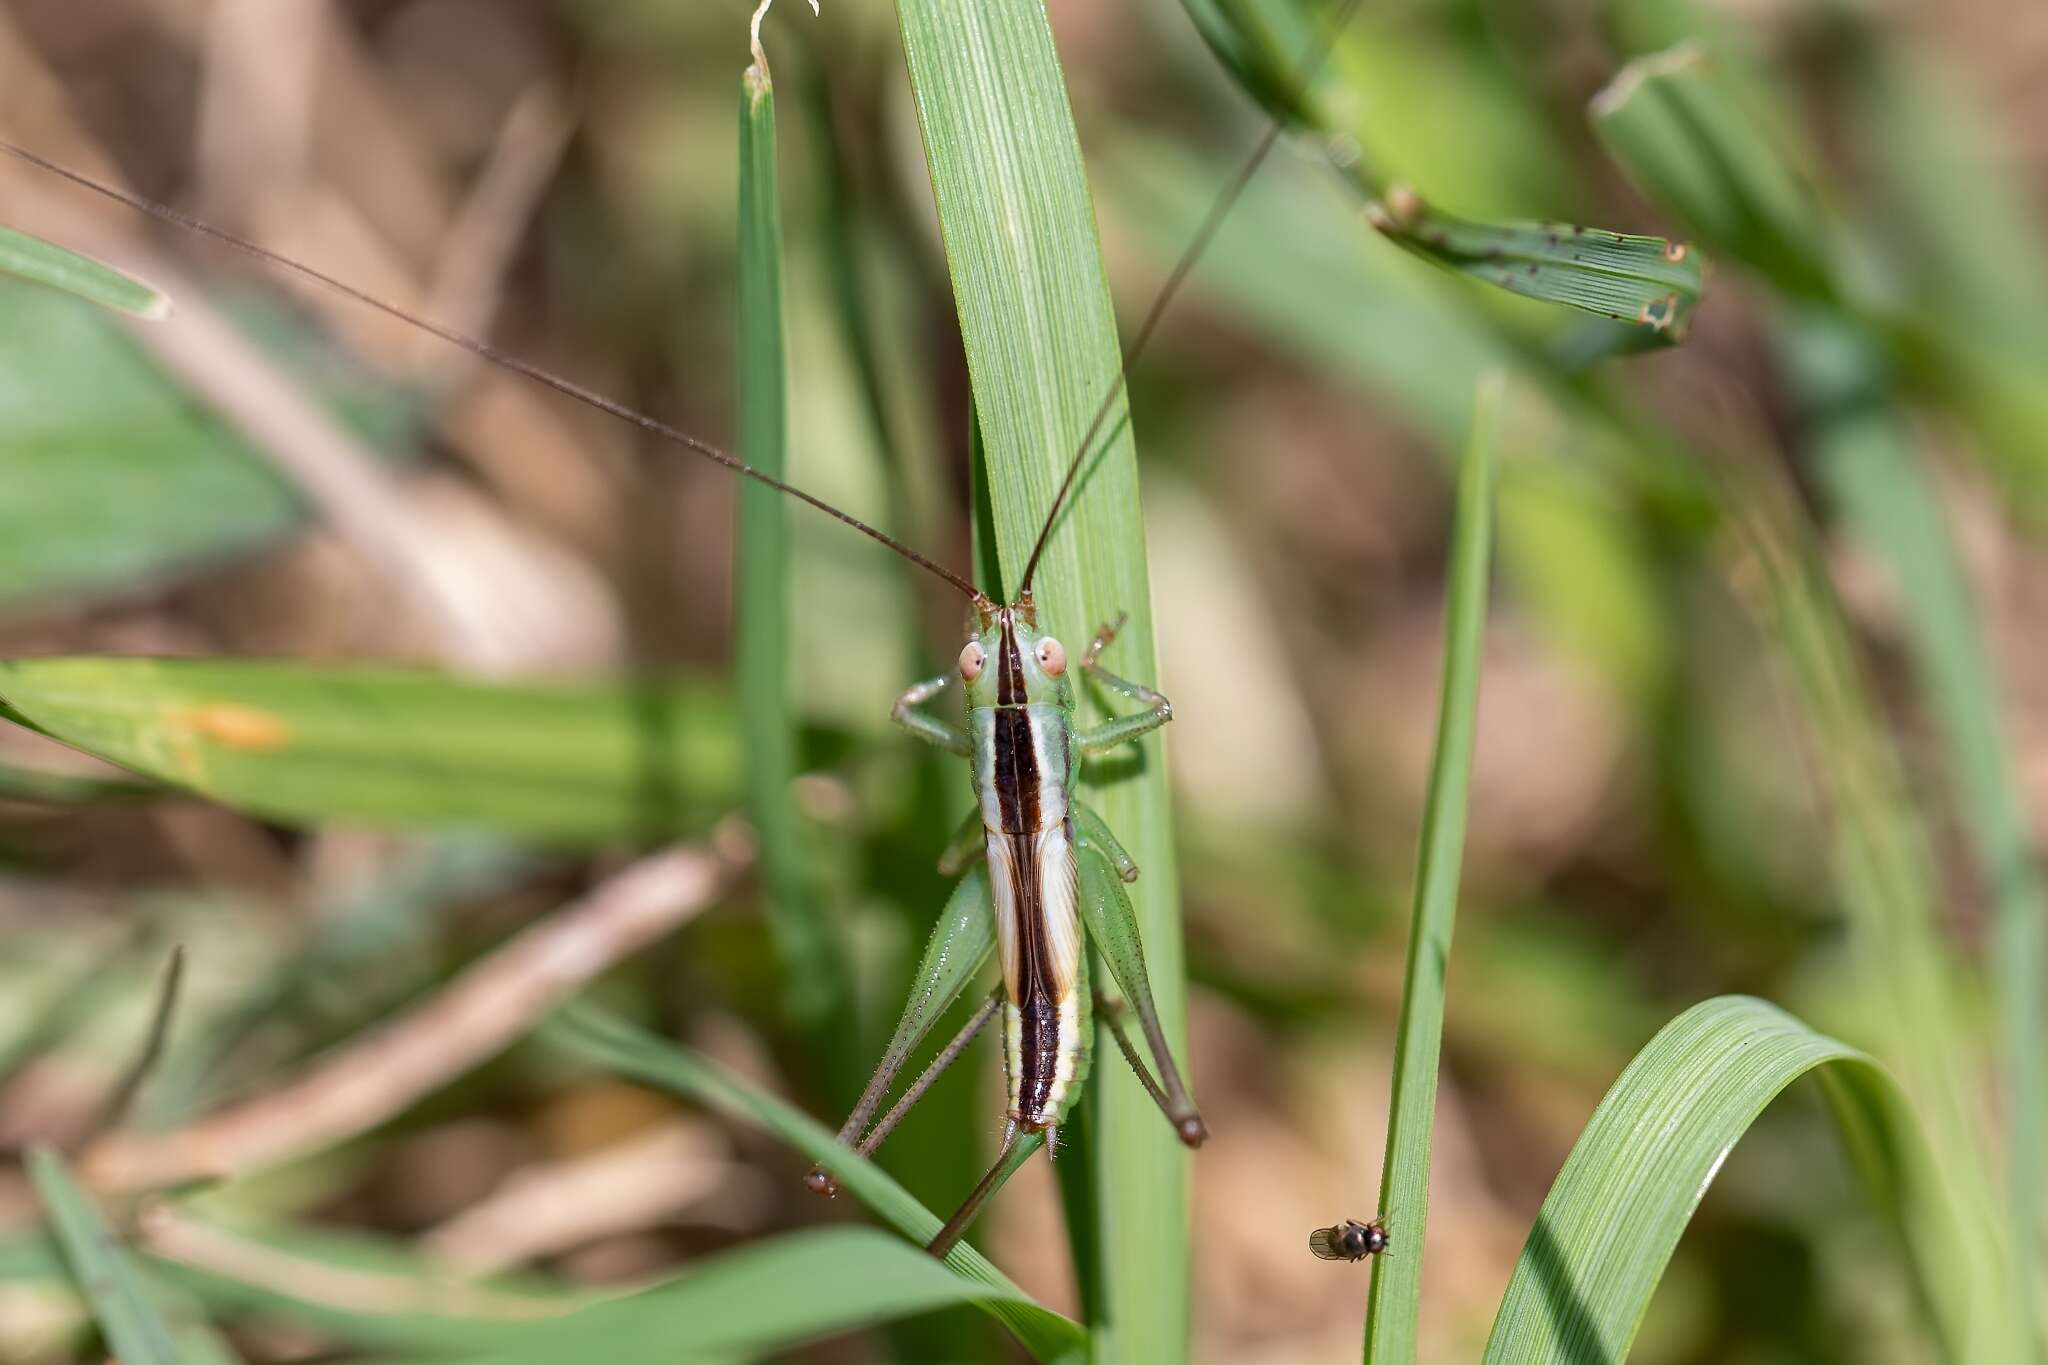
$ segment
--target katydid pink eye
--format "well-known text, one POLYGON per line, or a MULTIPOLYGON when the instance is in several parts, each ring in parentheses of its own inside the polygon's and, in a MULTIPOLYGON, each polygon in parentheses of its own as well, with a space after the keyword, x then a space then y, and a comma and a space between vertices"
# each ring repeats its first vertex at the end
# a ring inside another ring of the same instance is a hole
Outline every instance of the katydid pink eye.
POLYGON ((1041 638, 1036 651, 1038 660, 1043 670, 1048 676, 1059 677, 1065 672, 1067 665, 1066 651, 1058 640, 1049 636, 1041 638))
POLYGON ((982 671, 987 653, 977 641, 969 641, 964 647, 959 658, 960 673, 965 682, 973 682, 982 671))

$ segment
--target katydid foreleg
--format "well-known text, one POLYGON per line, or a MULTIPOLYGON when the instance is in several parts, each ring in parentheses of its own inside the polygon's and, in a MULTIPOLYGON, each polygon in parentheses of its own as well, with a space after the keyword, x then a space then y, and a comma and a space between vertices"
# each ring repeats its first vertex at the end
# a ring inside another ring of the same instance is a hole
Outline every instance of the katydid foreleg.
MULTIPOLYGON (((1117 623, 1104 624, 1097 632, 1081 662, 1082 669, 1098 683, 1112 692, 1143 704, 1148 710, 1128 716, 1112 717, 1098 725, 1078 732, 1076 739, 1082 755, 1094 756, 1135 739, 1169 722, 1172 717, 1171 701, 1155 689, 1122 678, 1103 667, 1099 661, 1102 653, 1113 640, 1121 624, 1121 617, 1117 623)), ((1127 855, 1119 865, 1120 872, 1129 861, 1127 855)), ((1124 880, 1134 880, 1135 868, 1124 880)))
POLYGON ((945 691, 954 682, 951 674, 920 681, 901 694, 892 706, 891 719, 916 737, 960 756, 972 756, 970 737, 957 726, 919 709, 945 691))

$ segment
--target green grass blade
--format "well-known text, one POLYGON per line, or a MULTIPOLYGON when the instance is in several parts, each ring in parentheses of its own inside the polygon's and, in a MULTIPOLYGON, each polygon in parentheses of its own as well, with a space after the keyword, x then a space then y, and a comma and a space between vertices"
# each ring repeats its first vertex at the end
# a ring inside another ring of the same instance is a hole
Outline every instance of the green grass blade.
MULTIPOLYGON (((793 630, 791 498, 749 479, 739 489, 735 671, 750 815, 758 837, 771 929, 783 971, 785 1008, 790 1017, 824 1035, 828 1021, 844 1018, 848 997, 846 972, 824 907, 807 875, 802 833, 790 786, 796 770, 795 702, 790 669, 793 630)), ((760 65, 748 67, 742 78, 739 111, 738 369, 740 458, 778 479, 787 474, 787 367, 774 93, 769 71, 760 65)), ((829 1036, 847 1040, 850 1028, 829 1028, 829 1036)))
POLYGON ((1977 1098, 1983 1081, 1977 1035, 1959 991, 1960 965, 1945 929, 1931 850, 1900 761, 1818 557, 1813 536, 1798 519, 1793 493, 1760 469, 1737 470, 1730 510, 1761 572, 1760 602, 1766 634, 1782 659, 1828 811, 1831 864, 1848 934, 1846 1025, 1872 1040, 1872 1050, 1897 1074, 1948 1184, 1945 1192, 1920 1191, 1928 1203, 1911 1211, 1925 1238, 1955 1234, 1940 1250, 1941 1274, 1930 1277, 1932 1309, 1962 1359, 2021 1360, 2025 1306, 2011 1302, 1989 1152, 1977 1098))
POLYGON ((1326 132, 1331 131, 1300 75, 1301 54, 1309 50, 1316 31, 1311 16, 1292 3, 1273 5, 1234 0, 1183 0, 1183 6, 1192 24, 1213 53, 1250 96, 1273 117, 1301 127, 1326 132))
MULTIPOLYGON (((1008 583, 1014 583, 1083 432, 1120 374, 1119 348, 1087 185, 1056 53, 1040 0, 899 0, 898 10, 983 438, 998 555, 1008 583)), ((1120 1064, 1094 1066, 1086 1102, 1099 1197, 1096 1264, 1078 1267, 1099 1312, 1095 1349, 1102 1360, 1180 1360, 1188 1355, 1188 1157, 1144 1092, 1120 1064)), ((1034 585, 1042 624, 1078 649, 1104 621, 1130 613, 1109 660, 1118 672, 1144 682, 1158 679, 1134 450, 1120 398, 1051 540, 1034 585)), ((1184 975, 1172 828, 1161 740, 1145 738, 1109 783, 1092 780, 1090 797, 1145 873, 1131 889, 1160 1013, 1176 1049, 1184 1048, 1184 975)), ((1086 697, 1084 719, 1101 714, 1098 698, 1086 697)))
POLYGON ((1649 197, 1716 254, 1743 261, 1793 293, 1827 296, 1833 289, 1829 246, 1819 203, 1786 149, 1797 141, 1752 104, 1753 97, 1701 45, 1688 43, 1630 62, 1591 102, 1593 129, 1626 175, 1649 197))
POLYGON ((707 822, 738 799, 739 765, 729 704, 707 689, 685 685, 530 686, 485 684, 390 668, 330 668, 250 661, 76 657, 0 661, 0 716, 146 775, 261 816, 292 823, 344 820, 390 826, 484 826, 570 844, 654 838, 707 822))
POLYGON ((155 288, 102 263, 15 230, 0 225, 0 274, 10 275, 71 294, 110 309, 149 319, 166 317, 172 309, 171 300, 155 288))
POLYGON ((1563 223, 1525 222, 1490 224, 1459 219, 1433 208, 1405 187, 1396 187, 1369 211, 1369 222, 1386 237, 1430 262, 1521 295, 1574 308, 1627 324, 1660 341, 1679 342, 1704 289, 1705 261, 1687 244, 1656 236, 1628 235, 1563 223))
MULTIPOLYGON (((840 1144, 834 1134, 790 1104, 756 1090, 698 1056, 590 1006, 572 1003, 542 1025, 539 1039, 594 1066, 683 1094, 766 1130, 831 1171, 839 1185, 920 1246, 938 1232, 944 1221, 919 1203, 888 1174, 840 1144)), ((970 1246, 962 1242, 945 1259, 945 1265, 958 1276, 1000 1292, 989 1308, 1041 1360, 1061 1360, 1081 1354, 1086 1342, 1075 1323, 1026 1299, 1012 1282, 970 1246)))
POLYGON ((1019 1315, 1046 1313, 1018 1289, 1001 1289, 958 1275, 914 1246, 871 1228, 842 1227, 804 1232, 760 1243, 708 1260, 666 1284, 523 1328, 514 1340, 473 1359, 501 1365, 547 1365, 580 1357, 627 1365, 668 1365, 675 1361, 742 1360, 853 1329, 954 1306, 971 1305, 992 1311, 998 1304, 1019 1315))
MULTIPOLYGON (((2044 929, 2048 929, 2048 896, 2037 869, 2028 820, 2010 763, 2000 698, 1961 564, 1942 516, 1940 499, 1920 467, 1899 416, 1884 403, 1876 370, 1863 366, 1846 387, 1815 388, 1808 397, 1817 414, 1814 455, 1825 483, 1859 537, 1877 552, 1897 584, 1915 666, 1941 734, 1947 768, 1991 902, 1993 933, 1990 971, 2001 1031, 2002 1089, 2008 1116, 2007 1259, 2016 1305, 2033 1299, 2042 1206, 2041 1156, 2048 1129, 2042 1115, 2044 929)), ((1842 339, 1840 333, 1808 332, 1803 339, 1811 350, 1842 339)))
POLYGON ((1830 1099, 1848 1149, 1880 1210, 1901 1229, 1894 1245, 1913 1254, 1922 1270, 1927 1251, 1897 1223, 1897 1211, 1911 1202, 1907 1190, 1925 1179, 1924 1151, 1898 1089, 1876 1062, 1765 1002, 1745 997, 1721 997, 1695 1006, 1666 1025, 1631 1062, 1598 1107, 1551 1188, 1512 1275, 1484 1357, 1488 1365, 1621 1365, 1670 1255, 1722 1162, 1764 1108, 1793 1080, 1825 1067, 1830 1099))
POLYGON ((1428 1211, 1430 1155, 1449 955, 1459 888, 1487 606, 1493 497, 1503 384, 1496 376, 1481 380, 1460 472, 1446 607, 1445 654, 1436 744, 1423 820, 1401 1012, 1397 1034, 1385 1161, 1380 1188, 1380 1209, 1399 1212, 1392 1232, 1399 1250, 1376 1264, 1368 1302, 1363 1359, 1388 1365, 1414 1360, 1423 1240, 1428 1211))
MULTIPOLYGON (((617 1296, 574 1291, 539 1274, 466 1278, 394 1241, 290 1226, 250 1231, 177 1210, 166 1219, 164 1271, 217 1315, 283 1318, 359 1348, 435 1360, 660 1362, 741 1359, 867 1325, 961 1304, 1049 1322, 1049 1338, 1060 1336, 1059 1320, 1012 1286, 967 1279, 899 1239, 869 1228, 845 1227, 804 1232, 715 1257, 634 1293, 617 1296)), ((1078 1348, 1079 1329, 1066 1322, 1063 1338, 1078 1348)))
POLYGON ((358 1231, 296 1224, 222 1219, 181 1204, 158 1206, 149 1224, 152 1272, 218 1321, 277 1320, 301 1326, 325 1340, 358 1349, 436 1357, 507 1348, 539 1321, 566 1315, 600 1297, 533 1272, 477 1277, 397 1240, 358 1231))
POLYGON ((29 1151, 25 1166, 74 1278, 91 1307, 108 1347, 127 1365, 179 1365, 179 1354, 170 1328, 133 1261, 114 1237, 94 1205, 71 1177, 61 1157, 45 1147, 29 1151))

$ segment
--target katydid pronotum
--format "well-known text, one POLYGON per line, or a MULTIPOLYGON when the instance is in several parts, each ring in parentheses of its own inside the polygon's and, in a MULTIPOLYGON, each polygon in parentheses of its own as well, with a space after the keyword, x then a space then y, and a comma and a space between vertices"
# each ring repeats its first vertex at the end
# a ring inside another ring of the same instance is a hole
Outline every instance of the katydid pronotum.
MULTIPOLYGON (((960 878, 929 941, 908 1002, 873 1075, 839 1136, 862 1155, 872 1152, 988 1021, 1000 1013, 1008 1100, 1001 1150, 987 1173, 929 1245, 941 1256, 960 1238, 989 1194, 1039 1141, 1050 1141, 1078 1097, 1089 1066, 1095 1017, 1106 1023, 1123 1056, 1184 1144, 1197 1147, 1208 1135, 1167 1040, 1150 987, 1136 917, 1122 886, 1139 875, 1135 863, 1077 792, 1083 758, 1138 740, 1171 719, 1170 702, 1152 687, 1117 676, 1101 660, 1117 629, 1104 623, 1076 661, 1039 619, 1030 588, 1040 558, 1123 387, 1121 374, 1103 398, 1046 513, 1013 599, 1000 601, 893 536, 713 445, 481 341, 393 306, 343 281, 172 209, 97 181, 8 142, 0 150, 87 189, 296 273, 801 501, 855 528, 968 596, 972 617, 956 671, 916 684, 899 697, 891 717, 915 736, 970 760, 977 806, 941 855, 941 869, 960 878), (992 953, 1001 963, 1001 982, 892 1107, 876 1118, 898 1074, 937 1021, 967 988, 992 953), (1077 725, 1074 669, 1135 710, 1087 727, 1077 725), (966 725, 957 725, 925 709, 957 680, 966 696, 966 725), (1090 985, 1090 944, 1124 995, 1121 1002, 1097 994, 1090 985), (1126 1006, 1135 1014, 1152 1067, 1123 1027, 1126 1006)), ((1161 288, 1125 354, 1126 370, 1144 348, 1168 304, 1282 131, 1276 120, 1219 195, 1197 234, 1161 288)), ((820 1168, 807 1179, 813 1189, 830 1194, 835 1182, 820 1168)))

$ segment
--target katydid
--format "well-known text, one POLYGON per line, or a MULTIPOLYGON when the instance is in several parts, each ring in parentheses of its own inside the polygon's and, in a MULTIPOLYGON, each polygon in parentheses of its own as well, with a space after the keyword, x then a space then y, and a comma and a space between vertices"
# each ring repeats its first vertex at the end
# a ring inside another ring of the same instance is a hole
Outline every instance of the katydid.
MULTIPOLYGON (((1172 719, 1171 704, 1159 691, 1111 672, 1102 661, 1118 627, 1103 623, 1076 661, 1039 618, 1030 587, 1040 558, 1124 384, 1120 373, 1096 410, 1047 511, 1013 598, 1004 602, 887 533, 714 445, 486 343, 396 307, 327 274, 160 204, 98 182, 8 142, 0 149, 57 176, 313 281, 804 502, 867 535, 969 597, 972 617, 955 671, 915 684, 898 697, 891 718, 916 737, 969 760, 977 805, 940 855, 941 870, 960 877, 930 938, 909 998, 879 1064, 839 1136, 861 1155, 871 1152, 987 1023, 1000 1015, 1008 1100, 1001 1149, 987 1174, 929 1246, 941 1256, 959 1239, 988 1195, 1041 1142, 1050 1141, 1078 1098, 1089 1067, 1094 1021, 1100 1017, 1141 1083, 1187 1146, 1199 1146, 1208 1134, 1166 1037, 1152 993, 1135 913, 1122 887, 1140 872, 1107 825, 1078 795, 1083 759, 1139 740, 1172 719), (892 1107, 876 1118, 900 1070, 993 953, 1000 965, 1000 983, 892 1107), (1104 692, 1136 708, 1090 726, 1077 724, 1076 670, 1104 692), (966 698, 964 727, 924 709, 957 683, 966 698), (1123 994, 1120 1001, 1098 994, 1090 983, 1091 945, 1123 994), (1123 1027, 1126 1006, 1135 1014, 1151 1067, 1123 1027)), ((1282 132, 1275 120, 1228 184, 1161 288, 1125 354, 1126 371, 1143 351, 1169 302, 1282 132)), ((818 1168, 806 1182, 824 1194, 836 1189, 829 1174, 818 1168)))

